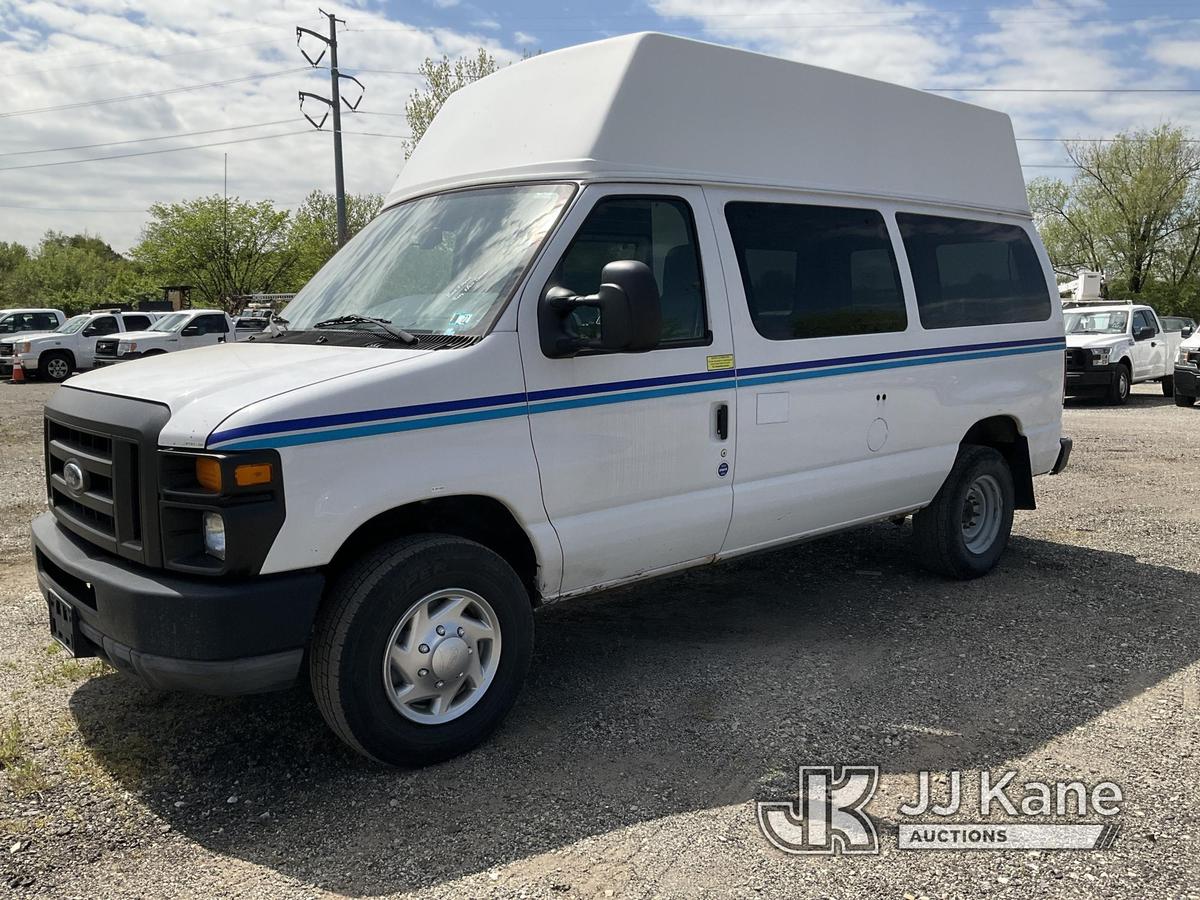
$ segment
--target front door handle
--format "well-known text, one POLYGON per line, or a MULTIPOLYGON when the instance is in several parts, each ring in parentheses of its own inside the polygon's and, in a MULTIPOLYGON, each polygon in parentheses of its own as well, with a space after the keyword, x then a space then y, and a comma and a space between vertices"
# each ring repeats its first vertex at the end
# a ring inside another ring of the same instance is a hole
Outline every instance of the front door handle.
POLYGON ((726 440, 728 437, 729 423, 729 411, 728 404, 723 403, 716 406, 716 433, 719 440, 726 440))

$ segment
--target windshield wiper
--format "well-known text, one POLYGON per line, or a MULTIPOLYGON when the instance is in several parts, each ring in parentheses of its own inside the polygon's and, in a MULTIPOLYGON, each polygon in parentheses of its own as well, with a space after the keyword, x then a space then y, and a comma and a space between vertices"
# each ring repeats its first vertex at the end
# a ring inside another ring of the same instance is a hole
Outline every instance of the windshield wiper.
POLYGON ((389 335, 406 344, 414 344, 418 342, 418 337, 402 329, 393 327, 389 320, 377 317, 371 317, 354 314, 349 314, 318 322, 312 326, 314 329, 331 328, 341 325, 365 324, 375 326, 389 335))

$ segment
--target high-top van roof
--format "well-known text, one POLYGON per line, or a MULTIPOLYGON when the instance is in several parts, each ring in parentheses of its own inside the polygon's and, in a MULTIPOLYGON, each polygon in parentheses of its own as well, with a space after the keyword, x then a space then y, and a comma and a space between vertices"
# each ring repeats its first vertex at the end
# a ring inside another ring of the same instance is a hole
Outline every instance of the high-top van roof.
POLYGON ((749 184, 899 199, 1026 215, 1030 212, 1010 120, 1005 114, 896 85, 744 51, 662 34, 640 33, 581 45, 521 61, 452 94, 432 123, 392 188, 388 203, 438 190, 486 183, 551 179, 625 180, 749 184))

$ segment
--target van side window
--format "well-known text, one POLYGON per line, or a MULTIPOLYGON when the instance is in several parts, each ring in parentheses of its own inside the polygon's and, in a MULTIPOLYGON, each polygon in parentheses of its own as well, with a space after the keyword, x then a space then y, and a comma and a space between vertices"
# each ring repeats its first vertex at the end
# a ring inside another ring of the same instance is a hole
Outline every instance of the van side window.
POLYGON ((1044 321, 1051 316, 1051 300, 1041 263, 1026 232, 1016 225, 906 213, 897 213, 897 220, 911 268, 921 323, 928 329, 1044 321))
MULTIPOLYGON (((661 297, 662 323, 661 343, 667 346, 707 340, 708 335, 703 284, 693 217, 688 204, 680 198, 658 197, 611 197, 597 201, 551 276, 550 284, 565 287, 579 295, 594 294, 599 289, 601 272, 606 263, 622 260, 638 260, 649 266, 655 277, 661 297)), ((581 309, 572 314, 572 325, 582 338, 599 338, 599 327, 596 309, 581 309)))
POLYGON ((907 314, 894 252, 882 214, 874 210, 783 203, 729 202, 724 211, 738 261, 751 318, 758 333, 769 340, 790 340, 830 336, 902 331, 907 327, 907 314))

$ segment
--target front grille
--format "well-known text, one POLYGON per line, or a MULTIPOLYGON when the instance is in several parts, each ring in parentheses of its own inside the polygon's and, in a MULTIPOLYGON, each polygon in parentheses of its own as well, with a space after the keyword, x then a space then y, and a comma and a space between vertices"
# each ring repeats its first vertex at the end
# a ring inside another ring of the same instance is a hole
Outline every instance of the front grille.
POLYGON ((95 356, 116 357, 118 344, 118 340, 99 340, 96 343, 95 352, 95 356))
POLYGON ((61 388, 47 404, 45 420, 45 455, 48 503, 61 526, 104 550, 142 564, 161 565, 157 502, 158 478, 155 463, 158 436, 169 415, 167 408, 158 404, 61 388), (77 466, 80 471, 67 474, 68 466, 77 466))
POLYGON ((0 343, 0 356, 12 356, 14 352, 14 344, 10 342, 0 343))
POLYGON ((114 551, 121 540, 140 540, 140 535, 119 529, 115 486, 121 479, 116 460, 119 450, 112 437, 47 420, 46 431, 47 473, 50 505, 61 518, 67 518, 80 528, 92 533, 99 543, 114 551), (72 485, 65 474, 68 466, 77 467, 82 473, 83 485, 72 485))
POLYGON ((1068 371, 1082 371, 1088 368, 1091 357, 1090 350, 1073 348, 1066 350, 1066 366, 1068 371))

